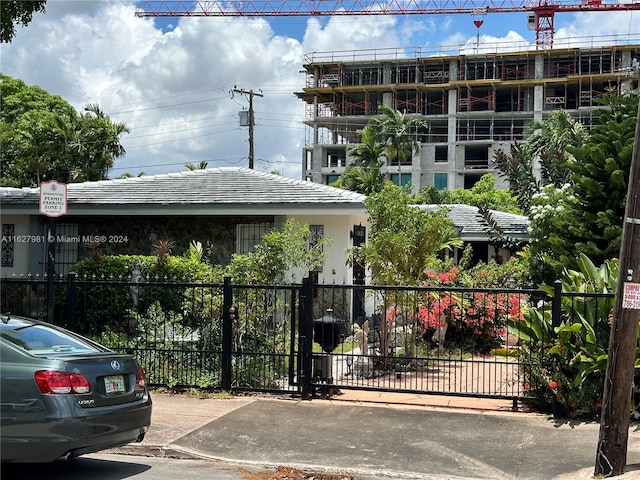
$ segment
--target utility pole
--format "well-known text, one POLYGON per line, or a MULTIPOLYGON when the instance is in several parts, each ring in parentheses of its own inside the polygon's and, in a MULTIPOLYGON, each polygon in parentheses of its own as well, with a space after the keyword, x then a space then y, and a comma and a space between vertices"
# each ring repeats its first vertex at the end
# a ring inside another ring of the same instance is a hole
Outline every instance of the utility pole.
MULTIPOLYGON (((638 326, 640 319, 640 104, 639 102, 634 145, 630 168, 627 199, 625 210, 616 294, 611 329, 602 405, 602 411, 594 475, 608 477, 622 475, 626 467, 630 416, 631 393, 636 355, 638 326)), ((634 61, 635 73, 640 76, 637 61, 634 61)))
POLYGON ((249 163, 248 168, 253 170, 254 166, 254 148, 253 129, 255 122, 254 123, 253 96, 263 97, 264 94, 255 92, 252 90, 247 91, 243 89, 239 89, 234 86, 231 92, 233 97, 233 93, 237 93, 245 95, 248 95, 249 101, 248 119, 249 143, 249 163))

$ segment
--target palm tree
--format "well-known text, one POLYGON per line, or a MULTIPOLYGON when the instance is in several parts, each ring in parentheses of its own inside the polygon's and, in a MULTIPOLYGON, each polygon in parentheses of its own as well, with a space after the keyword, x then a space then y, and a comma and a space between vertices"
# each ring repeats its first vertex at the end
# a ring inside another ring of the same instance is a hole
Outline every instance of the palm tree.
POLYGON ((543 183, 550 183, 560 187, 570 181, 571 173, 565 164, 576 160, 567 150, 568 146, 578 147, 583 145, 589 134, 583 125, 575 120, 564 110, 555 110, 550 113, 548 120, 535 121, 530 124, 527 130, 530 135, 526 142, 532 153, 540 158, 543 183))
POLYGON ((400 165, 410 163, 413 153, 419 152, 419 144, 411 130, 424 125, 423 121, 417 118, 407 119, 404 114, 385 105, 381 104, 378 109, 382 116, 373 118, 368 125, 376 132, 377 139, 385 146, 385 155, 391 163, 400 165))
POLYGON ((81 115, 78 120, 79 135, 81 144, 79 154, 79 164, 73 175, 75 181, 99 180, 108 178, 108 172, 115 159, 125 156, 126 151, 120 143, 120 135, 130 132, 125 123, 113 122, 96 104, 89 104, 84 109, 85 113, 81 115))
POLYGON ((347 167, 344 173, 332 184, 336 187, 358 192, 367 195, 380 191, 385 179, 381 171, 383 163, 380 159, 384 151, 384 144, 378 143, 376 132, 368 126, 358 131, 361 137, 362 143, 356 145, 350 146, 349 150, 353 159, 347 167))
POLYGON ((206 161, 202 161, 198 164, 191 163, 187 163, 186 162, 185 167, 192 171, 197 170, 202 170, 207 168, 208 166, 208 162, 206 161))
POLYGON ((514 142, 510 148, 510 152, 506 153, 500 149, 495 152, 493 159, 500 171, 500 175, 507 178, 509 182, 509 189, 512 194, 517 197, 519 205, 525 214, 528 214, 531 206, 531 202, 534 194, 540 190, 540 184, 536 178, 533 167, 533 160, 534 156, 526 143, 514 142))

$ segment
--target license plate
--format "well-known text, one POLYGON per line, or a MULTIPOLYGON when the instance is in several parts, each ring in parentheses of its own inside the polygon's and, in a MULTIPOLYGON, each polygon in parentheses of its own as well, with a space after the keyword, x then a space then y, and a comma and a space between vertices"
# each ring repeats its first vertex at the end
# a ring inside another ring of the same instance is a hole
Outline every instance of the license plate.
POLYGON ((124 377, 121 375, 116 375, 112 376, 108 376, 104 378, 106 394, 108 395, 112 395, 124 393, 125 391, 124 377))

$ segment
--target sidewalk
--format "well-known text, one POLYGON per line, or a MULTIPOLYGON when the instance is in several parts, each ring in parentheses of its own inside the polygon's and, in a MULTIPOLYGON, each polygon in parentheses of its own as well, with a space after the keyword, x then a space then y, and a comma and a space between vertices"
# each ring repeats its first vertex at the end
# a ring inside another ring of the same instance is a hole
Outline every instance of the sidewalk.
MULTIPOLYGON (((574 480, 591 478, 593 471, 600 424, 558 421, 530 412, 513 412, 511 401, 350 391, 328 399, 299 400, 286 397, 233 397, 221 399, 200 399, 183 395, 153 393, 154 408, 151 427, 144 441, 110 452, 137 455, 200 458, 248 468, 273 469, 281 465, 312 471, 348 473, 367 480, 397 478, 418 479, 489 479, 574 480)), ((632 424, 629 433, 627 472, 620 479, 640 479, 640 426, 632 424)))

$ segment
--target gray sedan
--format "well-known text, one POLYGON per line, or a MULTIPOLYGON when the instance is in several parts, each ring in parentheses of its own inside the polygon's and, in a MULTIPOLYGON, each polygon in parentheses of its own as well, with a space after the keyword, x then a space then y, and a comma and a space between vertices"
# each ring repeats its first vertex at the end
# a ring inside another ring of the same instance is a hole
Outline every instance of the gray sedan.
POLYGON ((0 315, 0 362, 1 367, 0 404, 1 462, 50 462, 61 458, 65 459, 142 440, 150 424, 152 405, 143 370, 133 356, 116 353, 80 335, 47 323, 18 316, 0 315))

